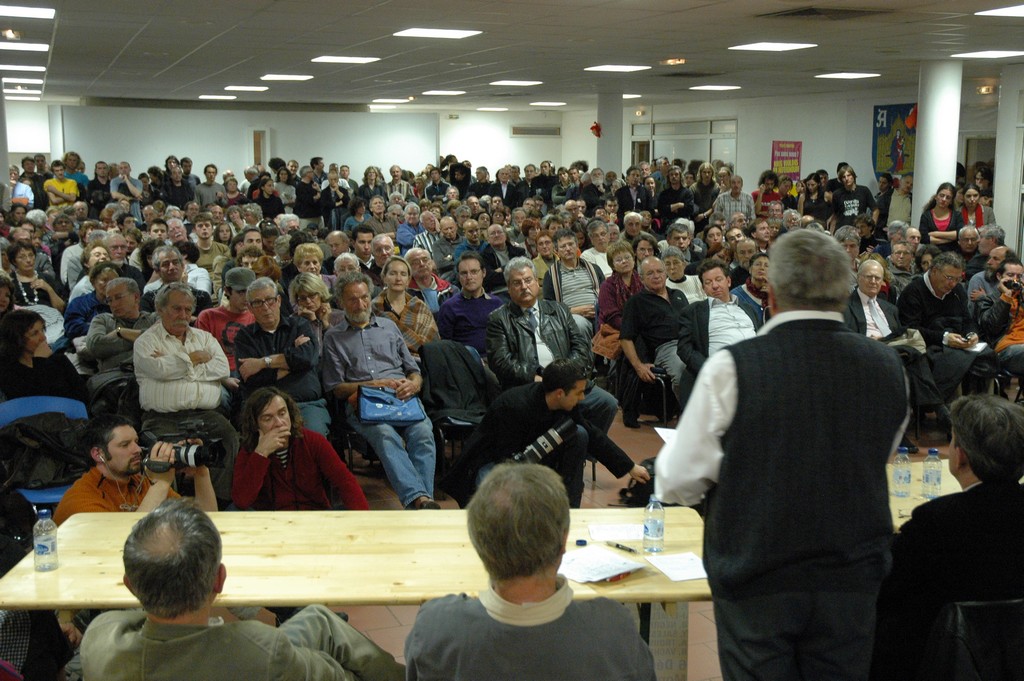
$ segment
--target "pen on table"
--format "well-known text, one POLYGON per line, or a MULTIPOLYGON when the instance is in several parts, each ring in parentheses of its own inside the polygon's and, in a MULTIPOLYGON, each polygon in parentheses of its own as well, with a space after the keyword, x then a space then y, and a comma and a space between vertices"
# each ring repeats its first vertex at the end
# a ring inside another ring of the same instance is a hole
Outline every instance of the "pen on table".
POLYGON ((625 551, 636 554, 639 553, 636 549, 616 542, 608 541, 604 542, 609 546, 625 551))

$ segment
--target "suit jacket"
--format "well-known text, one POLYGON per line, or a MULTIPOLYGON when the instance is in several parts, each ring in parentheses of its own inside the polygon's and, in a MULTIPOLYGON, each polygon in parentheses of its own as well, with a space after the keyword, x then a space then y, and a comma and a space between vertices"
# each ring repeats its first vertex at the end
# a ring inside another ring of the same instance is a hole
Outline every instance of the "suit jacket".
POLYGON ((960 493, 943 496, 918 507, 894 539, 892 546, 892 570, 882 585, 878 601, 878 621, 873 668, 885 669, 884 678, 913 678, 931 625, 943 605, 952 602, 1015 599, 1024 597, 1024 535, 1018 530, 1024 522, 1024 490, 1015 482, 985 482, 960 493), (910 675, 899 673, 903 664, 910 675))
POLYGON ((625 213, 630 211, 639 212, 650 209, 648 208, 651 198, 646 188, 642 185, 638 185, 637 190, 637 197, 634 202, 632 195, 628 186, 624 186, 615 192, 615 196, 618 206, 618 224, 623 226, 625 213))
POLYGON ((519 207, 522 203, 522 197, 519 192, 514 183, 510 181, 507 186, 505 196, 502 195, 502 186, 500 182, 491 183, 490 194, 492 198, 497 197, 501 198, 503 205, 509 209, 519 207))
MULTIPOLYGON (((710 343, 709 337, 710 305, 707 299, 690 304, 683 312, 677 351, 680 358, 691 372, 696 375, 708 358, 710 343)), ((750 318, 755 330, 760 329, 762 324, 759 312, 740 301, 739 306, 750 318)))
MULTIPOLYGON (((844 311, 844 319, 846 326, 860 335, 866 335, 867 327, 863 306, 858 291, 854 290, 850 296, 847 307, 844 311)), ((898 308, 891 303, 878 296, 876 299, 891 330, 890 337, 901 335, 907 328, 900 323, 898 308)))

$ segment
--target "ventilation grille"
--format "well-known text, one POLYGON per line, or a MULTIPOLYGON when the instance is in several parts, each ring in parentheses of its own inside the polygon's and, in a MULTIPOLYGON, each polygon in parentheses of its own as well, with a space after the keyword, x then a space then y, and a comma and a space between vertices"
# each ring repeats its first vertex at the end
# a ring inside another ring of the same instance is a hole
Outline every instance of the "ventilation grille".
POLYGON ((560 126, 511 126, 511 137, 561 137, 561 131, 560 126))
POLYGON ((808 6, 801 8, 757 15, 756 18, 800 18, 823 19, 838 21, 861 18, 869 16, 889 14, 893 10, 879 9, 844 9, 840 8, 808 6))
POLYGON ((724 74, 720 72, 682 71, 674 71, 662 74, 658 75, 663 78, 686 79, 711 79, 720 77, 724 74))

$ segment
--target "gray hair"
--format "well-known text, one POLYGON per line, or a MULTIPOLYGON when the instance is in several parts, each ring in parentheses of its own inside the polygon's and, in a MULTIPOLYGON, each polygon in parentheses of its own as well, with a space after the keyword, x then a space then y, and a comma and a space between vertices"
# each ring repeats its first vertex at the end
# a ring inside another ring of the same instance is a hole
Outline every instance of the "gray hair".
POLYGON ((334 261, 334 273, 337 274, 338 273, 339 263, 350 260, 358 267, 361 265, 357 257, 353 253, 347 252, 348 253, 343 253, 336 257, 334 261))
POLYGON ((691 221, 680 218, 669 225, 668 229, 666 231, 666 238, 671 238, 672 235, 679 232, 684 232, 691 236, 693 233, 693 226, 691 221))
POLYGON ((806 229, 793 231, 781 236, 772 247, 772 265, 769 270, 768 278, 780 311, 804 310, 841 311, 846 304, 850 294, 850 259, 837 240, 818 232, 806 229))
POLYGON ((172 618, 197 611, 204 606, 212 593, 221 562, 222 549, 219 531, 209 517, 192 502, 179 499, 168 499, 154 510, 142 516, 135 524, 124 545, 123 559, 126 581, 146 612, 159 618, 172 618))
POLYGON ((607 230, 607 224, 602 220, 598 219, 594 219, 587 223, 587 231, 588 235, 592 235, 602 228, 607 230))
POLYGON ((640 213, 633 211, 628 211, 624 213, 623 220, 623 224, 628 220, 636 219, 642 221, 642 216, 640 213))
POLYGON ((558 565, 565 546, 570 520, 568 497, 560 476, 547 466, 531 465, 499 464, 488 474, 467 507, 467 523, 471 541, 491 579, 497 582, 536 575, 545 569, 558 565))
POLYGON ((996 245, 1001 246, 1005 244, 1005 230, 1001 227, 992 223, 991 225, 985 225, 978 230, 980 238, 986 238, 993 239, 996 243, 996 245))
POLYGON ((257 203, 250 203, 242 205, 241 212, 243 217, 248 214, 254 216, 258 220, 263 218, 262 208, 257 203))
POLYGON ((894 236, 898 236, 905 239, 906 235, 906 230, 909 224, 903 221, 895 220, 888 223, 886 228, 886 232, 891 241, 894 236))
POLYGON ((410 213, 418 216, 421 212, 420 208, 417 204, 409 202, 405 207, 404 210, 405 213, 410 213))
POLYGON ((471 209, 468 205, 464 204, 456 208, 453 215, 457 218, 463 215, 469 216, 473 213, 471 209))
POLYGON ((984 482, 1017 483, 1024 468, 1024 410, 1018 405, 993 395, 977 394, 958 398, 951 406, 950 415, 955 445, 964 451, 975 475, 984 482))
POLYGON ((176 247, 167 245, 157 247, 153 252, 151 259, 151 265, 154 270, 160 270, 159 262, 162 257, 168 254, 176 256, 179 261, 183 261, 182 255, 176 247))
POLYGON ((133 278, 121 276, 109 281, 106 286, 106 290, 109 294, 110 289, 115 288, 124 287, 131 294, 140 294, 140 289, 137 282, 133 278))
POLYGON ((181 293, 188 296, 193 311, 196 303, 196 298, 194 293, 189 285, 182 282, 172 282, 160 288, 155 297, 155 307, 158 311, 163 310, 167 306, 170 295, 176 292, 181 293))
POLYGON ((799 211, 795 209, 789 208, 791 209, 786 209, 783 213, 783 222, 788 217, 795 216, 798 220, 802 217, 799 211))
POLYGON ((24 219, 31 223, 36 228, 43 227, 46 223, 47 217, 45 211, 38 209, 29 210, 25 215, 24 219))
POLYGON ((348 286, 360 283, 366 285, 368 291, 372 291, 374 286, 372 281, 368 275, 361 271, 346 273, 338 276, 334 289, 335 297, 340 300, 343 296, 344 291, 348 286))
POLYGON ((299 223, 300 219, 297 215, 290 213, 282 213, 277 217, 276 222, 280 230, 287 231, 284 226, 290 223, 299 223))
POLYGON ((847 225, 836 230, 834 237, 837 243, 853 242, 860 243, 861 239, 859 232, 855 227, 847 225))
POLYGON ((246 299, 250 301, 254 293, 266 289, 272 289, 277 295, 277 285, 274 280, 268 277, 258 277, 246 288, 246 299))
POLYGON ((87 244, 91 245, 92 244, 98 242, 103 242, 111 235, 107 231, 98 229, 90 232, 87 238, 87 244))
POLYGON ((979 233, 977 228, 970 225, 968 225, 961 228, 958 233, 958 238, 963 235, 966 234, 970 235, 972 231, 976 237, 979 233))
POLYGON ((962 272, 965 268, 965 263, 963 258, 958 253, 946 251, 934 257, 931 264, 931 269, 951 266, 956 268, 962 272))
MULTIPOLYGON (((660 260, 665 261, 670 258, 674 258, 684 260, 684 255, 681 250, 673 246, 668 246, 662 250, 660 260)), ((651 258, 655 256, 647 256, 651 258)))
POLYGON ((507 286, 513 274, 528 268, 532 271, 535 277, 537 276, 536 268, 532 260, 523 256, 519 256, 509 260, 504 269, 504 278, 507 286))
POLYGON ((385 234, 378 234, 371 240, 371 248, 383 243, 386 241, 391 242, 393 248, 393 241, 389 235, 385 234))

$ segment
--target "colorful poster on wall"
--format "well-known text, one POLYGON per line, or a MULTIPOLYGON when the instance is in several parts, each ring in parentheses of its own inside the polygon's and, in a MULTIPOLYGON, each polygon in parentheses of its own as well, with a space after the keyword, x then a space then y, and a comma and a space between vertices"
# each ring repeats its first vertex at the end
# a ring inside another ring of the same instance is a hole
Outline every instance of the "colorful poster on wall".
POLYGON ((913 172, 915 160, 917 104, 907 104, 876 106, 874 110, 873 136, 872 145, 874 164, 874 171, 876 178, 882 173, 887 172, 897 176, 913 172))
POLYGON ((780 141, 776 140, 772 142, 771 165, 772 170, 781 177, 788 176, 796 183, 800 178, 800 172, 802 145, 802 141, 780 141))

